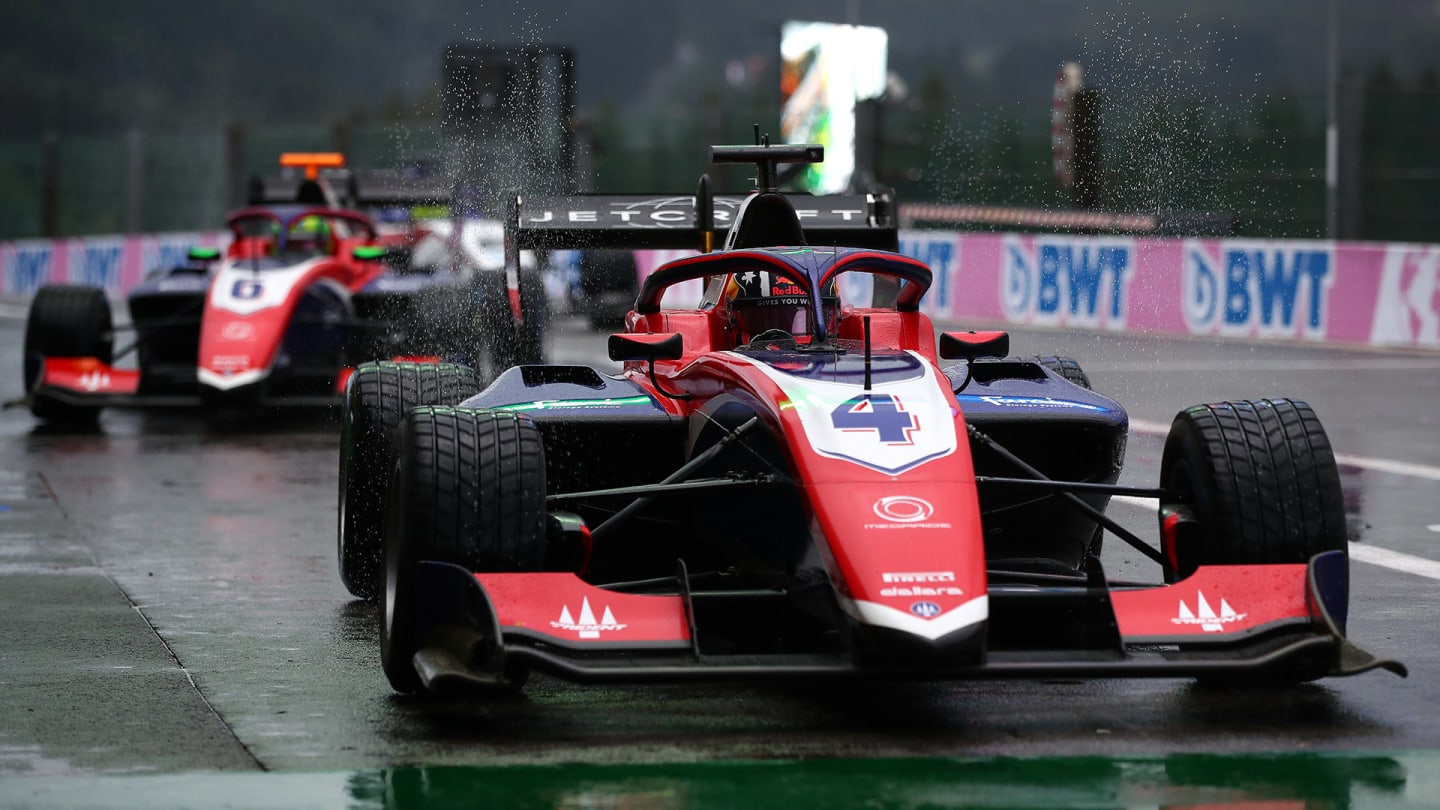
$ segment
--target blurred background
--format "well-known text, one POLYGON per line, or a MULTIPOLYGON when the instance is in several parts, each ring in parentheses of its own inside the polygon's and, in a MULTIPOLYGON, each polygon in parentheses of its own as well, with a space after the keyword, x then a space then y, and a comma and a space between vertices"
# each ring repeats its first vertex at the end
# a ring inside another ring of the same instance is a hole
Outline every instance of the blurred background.
MULTIPOLYGON (((1440 3, 1435 0, 1089 0, 823 2, 732 0, 723 3, 553 0, 528 3, 446 0, 207 3, 54 1, 0 7, 0 240, 215 229, 227 210, 244 203, 247 178, 274 171, 280 151, 341 150, 352 167, 406 168, 462 175, 497 188, 691 193, 711 143, 751 143, 756 128, 778 140, 782 89, 781 28, 787 20, 809 20, 879 27, 887 39, 884 89, 857 108, 853 188, 891 187, 901 202, 1095 211, 1158 216, 1166 233, 1440 242, 1440 3), (484 53, 502 53, 501 67, 539 93, 457 99, 445 86, 460 73, 491 70, 484 53), (1068 64, 1067 132, 1057 132, 1056 104, 1068 64), (468 66, 445 58, 480 53, 468 66)), ((947 228, 1016 230, 978 217, 947 228)), ((746 177, 721 174, 720 190, 746 190, 746 177)))

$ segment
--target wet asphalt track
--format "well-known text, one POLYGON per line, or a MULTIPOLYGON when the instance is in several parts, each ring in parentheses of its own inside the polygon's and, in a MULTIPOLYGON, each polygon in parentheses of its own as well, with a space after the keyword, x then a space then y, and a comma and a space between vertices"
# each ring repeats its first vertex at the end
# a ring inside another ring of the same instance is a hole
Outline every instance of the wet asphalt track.
MULTIPOLYGON (((39 428, 23 408, 0 411, 0 780, 13 789, 17 777, 232 771, 332 772, 404 766, 683 763, 744 759, 1093 755, 1114 757, 1192 752, 1395 752, 1440 746, 1440 355, 1016 332, 1011 351, 1076 356, 1098 389, 1127 405, 1135 422, 1125 483, 1154 485, 1164 427, 1177 409, 1205 400, 1286 395, 1312 402, 1340 454, 1354 530, 1350 635, 1362 646, 1410 665, 1408 681, 1380 672, 1283 690, 1199 688, 1180 679, 863 685, 828 684, 577 687, 536 676, 521 697, 498 702, 417 699, 392 695, 378 665, 375 609, 347 597, 335 565, 336 433, 333 415, 271 420, 220 431, 198 413, 106 412, 99 433, 58 433, 39 428)), ((0 400, 18 398, 23 309, 0 304, 0 400)), ((603 341, 576 322, 562 322, 551 341, 554 359, 603 363, 603 341)), ((1137 531, 1150 532, 1152 517, 1121 503, 1113 511, 1137 531)), ((1106 551, 1122 577, 1143 572, 1127 555, 1106 551)))

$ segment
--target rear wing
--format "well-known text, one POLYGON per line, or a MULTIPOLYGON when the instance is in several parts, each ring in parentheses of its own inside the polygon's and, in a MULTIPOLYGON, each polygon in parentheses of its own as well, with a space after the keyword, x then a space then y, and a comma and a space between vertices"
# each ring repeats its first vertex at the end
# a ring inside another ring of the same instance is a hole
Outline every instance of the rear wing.
MULTIPOLYGON (((710 222, 706 225, 697 200, 705 195, 624 194, 527 197, 513 192, 506 201, 505 222, 507 249, 513 243, 514 250, 617 248, 642 249, 693 249, 700 252, 728 231, 747 194, 714 194, 710 222)), ((893 193, 887 191, 867 194, 817 196, 801 193, 785 195, 794 206, 808 244, 816 246, 840 246, 895 250, 899 246, 893 193)))
POLYGON ((246 204, 252 206, 272 204, 304 204, 343 207, 343 202, 339 191, 345 188, 348 172, 345 168, 321 171, 315 178, 305 178, 291 174, 255 175, 250 178, 246 194, 246 204))
POLYGON ((283 173, 278 176, 255 176, 251 178, 247 192, 248 205, 281 204, 290 203, 337 208, 343 205, 338 190, 349 177, 344 156, 337 152, 283 152, 278 158, 283 173))
POLYGON ((308 203, 321 204, 318 199, 300 197, 302 185, 310 181, 323 192, 324 204, 335 207, 406 206, 435 206, 448 204, 452 196, 451 183, 446 179, 403 170, 381 169, 336 169, 319 171, 317 178, 309 179, 284 174, 252 176, 247 191, 247 205, 308 203))
POLYGON ((283 171, 278 175, 251 177, 246 200, 251 205, 294 203, 379 210, 392 209, 402 211, 417 207, 436 207, 448 205, 452 196, 450 180, 439 175, 430 161, 420 160, 400 168, 347 168, 344 155, 337 152, 285 152, 278 161, 283 171))
POLYGON ((720 145, 710 147, 711 163, 753 163, 757 172, 757 190, 747 194, 712 194, 708 175, 702 175, 695 195, 577 195, 528 197, 512 190, 504 205, 505 273, 512 311, 518 321, 523 320, 519 292, 520 251, 525 250, 570 249, 687 249, 710 253, 718 235, 746 238, 720 240, 730 246, 795 245, 794 236, 811 246, 852 247, 899 251, 893 191, 846 195, 781 194, 776 186, 778 166, 785 163, 817 163, 825 158, 822 144, 769 144, 768 136, 762 140, 756 126, 756 145, 720 145), (743 233, 754 228, 760 235, 743 233))
MULTIPOLYGON (((708 182, 702 181, 701 192, 695 195, 577 195, 528 197, 512 191, 505 203, 504 260, 512 313, 521 322, 519 290, 520 251, 526 250, 573 249, 689 249, 704 253, 724 238, 748 194, 707 194, 708 182)), ((809 245, 863 247, 893 251, 899 250, 893 192, 851 195, 788 194, 809 245)))

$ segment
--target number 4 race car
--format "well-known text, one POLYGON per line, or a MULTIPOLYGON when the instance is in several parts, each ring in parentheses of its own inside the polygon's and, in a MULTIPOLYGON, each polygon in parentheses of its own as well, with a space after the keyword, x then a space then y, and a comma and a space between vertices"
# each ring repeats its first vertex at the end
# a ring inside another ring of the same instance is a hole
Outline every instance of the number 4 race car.
MULTIPOLYGON (((519 688, 532 670, 579 682, 868 675, 925 678, 1166 676, 1294 682, 1383 668, 1404 676, 1403 664, 1374 657, 1345 639, 1349 562, 1338 470, 1323 428, 1308 404, 1282 399, 1203 404, 1177 414, 1166 442, 1157 489, 1118 486, 1129 421, 1121 405, 1089 389, 1085 372, 1068 357, 1012 358, 1005 332, 936 332, 918 306, 932 279, 925 264, 896 253, 887 199, 787 196, 773 187, 777 163, 821 160, 820 146, 713 147, 715 161, 756 163, 761 186, 733 213, 722 249, 668 262, 643 283, 624 332, 608 339, 619 374, 571 365, 518 365, 480 391, 463 369, 380 364, 353 376, 341 450, 340 567, 353 593, 382 596, 381 659, 390 684, 401 692, 519 688), (1109 581, 1098 559, 1106 536, 1131 544, 1159 568, 1153 582, 1109 581), (1107 501, 1117 493, 1156 500, 1158 542, 1152 545, 1106 515, 1107 501), (661 305, 666 290, 699 279, 705 293, 692 309, 661 305)), ((723 224, 704 178, 685 223, 625 197, 513 199, 508 247, 707 244, 723 224)))
MULTIPOLYGON (((61 283, 42 287, 32 301, 26 326, 24 374, 28 403, 35 416, 52 421, 94 421, 102 406, 181 406, 202 404, 227 411, 265 406, 339 406, 348 372, 361 361, 398 356, 459 357, 478 365, 506 341, 486 323, 511 322, 502 287, 483 297, 478 274, 429 260, 410 261, 414 245, 436 241, 425 228, 411 224, 405 233, 384 234, 358 204, 432 204, 450 192, 395 173, 342 171, 343 157, 332 153, 286 153, 280 164, 306 172, 303 180, 283 177, 251 182, 251 206, 228 214, 231 241, 225 251, 192 247, 187 265, 155 269, 126 295, 134 339, 117 351, 112 311, 103 289, 61 283), (134 351, 134 367, 118 367, 117 360, 134 351), (347 179, 349 191, 342 195, 334 186, 347 179)), ((532 254, 525 257, 525 280, 538 284, 539 271, 532 254)))

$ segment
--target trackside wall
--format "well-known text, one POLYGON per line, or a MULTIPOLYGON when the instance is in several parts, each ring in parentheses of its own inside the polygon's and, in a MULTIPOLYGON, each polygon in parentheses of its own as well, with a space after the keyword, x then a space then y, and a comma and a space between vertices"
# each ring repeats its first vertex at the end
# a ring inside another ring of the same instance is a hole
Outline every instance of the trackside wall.
POLYGON ((938 278, 924 304, 934 318, 1090 329, 1109 332, 1145 332, 1351 344, 1440 350, 1440 244, 1197 238, 1152 238, 903 231, 902 251, 931 265, 938 278))
MULTIPOLYGON (((923 307, 933 318, 947 322, 1080 328, 1106 332, 1143 332, 1440 350, 1440 244, 1343 242, 1299 240, 1153 238, 902 230, 901 251, 925 262, 935 271, 935 281, 923 307)), ((182 263, 191 245, 221 246, 229 235, 223 231, 0 242, 0 298, 28 298, 43 282, 91 283, 119 296, 153 267, 182 263)), ((641 253, 638 263, 642 276, 676 253, 641 253)))
POLYGON ((160 267, 179 266, 187 263, 186 253, 192 246, 223 247, 229 243, 229 231, 214 231, 80 237, 54 240, 28 240, 0 243, 0 298, 29 298, 44 283, 74 283, 102 287, 112 296, 119 296, 142 279, 147 271, 160 267))

